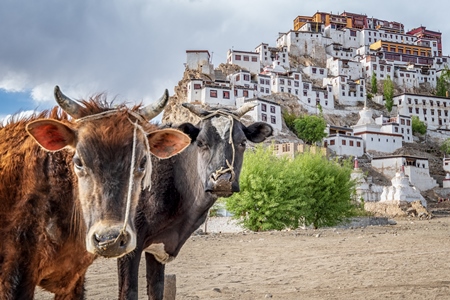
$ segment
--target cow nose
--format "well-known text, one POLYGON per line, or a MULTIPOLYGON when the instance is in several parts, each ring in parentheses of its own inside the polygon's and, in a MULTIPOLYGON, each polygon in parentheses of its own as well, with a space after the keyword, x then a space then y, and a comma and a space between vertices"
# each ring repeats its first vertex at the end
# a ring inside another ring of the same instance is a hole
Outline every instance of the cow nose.
POLYGON ((214 182, 219 182, 221 181, 226 182, 230 182, 232 179, 232 174, 230 172, 226 172, 226 173, 219 174, 213 173, 211 176, 211 180, 214 182))
POLYGON ((128 245, 130 241, 130 234, 126 231, 113 229, 102 230, 93 233, 92 238, 92 242, 95 248, 95 252, 100 255, 104 257, 118 257, 123 255, 127 253, 128 245))

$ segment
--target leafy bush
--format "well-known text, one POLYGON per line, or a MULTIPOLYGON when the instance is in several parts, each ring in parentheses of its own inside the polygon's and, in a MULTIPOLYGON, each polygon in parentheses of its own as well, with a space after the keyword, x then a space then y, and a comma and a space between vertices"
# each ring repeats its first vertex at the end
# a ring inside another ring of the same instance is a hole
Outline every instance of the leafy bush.
POLYGON ((240 179, 241 191, 226 199, 226 208, 241 222, 244 227, 253 231, 278 230, 286 228, 296 228, 300 225, 312 225, 316 228, 324 226, 333 226, 353 215, 354 209, 351 199, 354 184, 350 179, 351 168, 347 166, 342 166, 323 157, 318 154, 305 154, 297 156, 294 160, 274 156, 271 150, 262 146, 257 146, 254 152, 246 152, 240 179))

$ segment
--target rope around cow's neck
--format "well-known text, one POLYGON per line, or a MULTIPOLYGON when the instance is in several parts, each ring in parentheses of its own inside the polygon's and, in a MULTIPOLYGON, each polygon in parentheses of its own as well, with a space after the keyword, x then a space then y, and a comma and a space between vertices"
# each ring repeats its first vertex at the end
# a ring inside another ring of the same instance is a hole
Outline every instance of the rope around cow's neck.
POLYGON ((228 172, 232 173, 231 174, 231 177, 230 182, 234 181, 235 175, 234 169, 235 153, 235 148, 233 140, 233 135, 234 119, 238 120, 238 117, 230 113, 224 111, 218 110, 201 118, 203 120, 205 120, 213 117, 217 115, 224 116, 222 117, 227 117, 230 121, 231 124, 230 127, 229 141, 228 141, 232 148, 232 160, 231 165, 228 160, 229 159, 226 159, 226 163, 228 167, 225 170, 223 166, 213 174, 213 177, 216 181, 219 176, 228 172))

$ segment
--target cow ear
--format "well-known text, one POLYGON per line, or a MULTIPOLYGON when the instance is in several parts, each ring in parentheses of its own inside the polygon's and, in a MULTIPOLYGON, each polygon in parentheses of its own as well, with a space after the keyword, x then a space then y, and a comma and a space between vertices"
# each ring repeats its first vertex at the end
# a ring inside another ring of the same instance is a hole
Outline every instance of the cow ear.
POLYGON ((26 129, 27 131, 34 139, 40 146, 49 151, 58 151, 68 146, 71 147, 75 147, 76 133, 75 131, 66 125, 58 121, 54 120, 37 120, 27 124, 26 129))
POLYGON ((255 143, 259 143, 263 141, 268 137, 272 135, 273 131, 273 127, 268 124, 263 122, 256 122, 247 127, 243 130, 248 140, 249 140, 255 143))
POLYGON ((177 154, 185 149, 191 142, 189 136, 180 131, 175 129, 168 128, 166 129, 157 130, 152 132, 148 135, 148 139, 150 147, 150 152, 157 157, 163 159, 168 158, 177 154))
POLYGON ((178 129, 182 131, 186 134, 189 135, 192 141, 195 141, 200 131, 199 129, 190 123, 184 123, 180 125, 179 124, 178 129))

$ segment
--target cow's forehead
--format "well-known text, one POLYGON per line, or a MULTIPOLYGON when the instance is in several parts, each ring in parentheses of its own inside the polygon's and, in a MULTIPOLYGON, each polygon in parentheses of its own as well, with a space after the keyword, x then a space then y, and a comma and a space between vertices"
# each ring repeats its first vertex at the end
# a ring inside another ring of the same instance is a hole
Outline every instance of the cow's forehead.
POLYGON ((213 117, 211 120, 211 124, 216 130, 219 135, 222 139, 225 139, 226 133, 229 131, 232 124, 232 120, 230 118, 222 116, 217 116, 219 117, 213 117))

